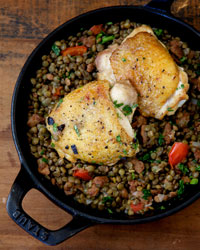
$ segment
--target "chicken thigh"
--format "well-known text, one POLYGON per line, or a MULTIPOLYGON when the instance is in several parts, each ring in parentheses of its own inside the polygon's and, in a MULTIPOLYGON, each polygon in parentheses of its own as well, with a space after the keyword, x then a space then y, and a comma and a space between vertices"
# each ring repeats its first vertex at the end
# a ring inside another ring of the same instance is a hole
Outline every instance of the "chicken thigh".
MULTIPOLYGON (((125 38, 121 45, 116 48, 115 50, 108 48, 111 53, 107 51, 107 55, 111 55, 106 59, 110 62, 108 65, 107 72, 109 70, 113 74, 116 83, 123 83, 125 81, 129 81, 134 87, 138 94, 138 99, 139 109, 143 116, 147 116, 154 117, 161 120, 166 115, 173 115, 178 107, 182 106, 184 102, 188 99, 187 92, 189 87, 187 75, 182 68, 178 67, 164 45, 157 39, 150 27, 144 25, 137 28, 125 38)), ((99 72, 98 77, 104 79, 104 73, 102 70, 105 56, 102 51, 97 57, 96 61, 96 65, 99 72)), ((114 84, 113 79, 111 84, 114 84)))
MULTIPOLYGON (((126 115, 114 106, 113 102, 110 96, 110 86, 108 81, 95 81, 85 85, 84 87, 77 89, 67 95, 59 102, 46 119, 47 127, 52 135, 52 143, 55 144, 55 148, 61 158, 65 158, 74 163, 78 159, 91 163, 113 165, 122 157, 131 157, 135 155, 137 151, 136 147, 134 147, 135 133, 130 124, 126 115)), ((115 93, 113 98, 117 99, 117 95, 115 93)))

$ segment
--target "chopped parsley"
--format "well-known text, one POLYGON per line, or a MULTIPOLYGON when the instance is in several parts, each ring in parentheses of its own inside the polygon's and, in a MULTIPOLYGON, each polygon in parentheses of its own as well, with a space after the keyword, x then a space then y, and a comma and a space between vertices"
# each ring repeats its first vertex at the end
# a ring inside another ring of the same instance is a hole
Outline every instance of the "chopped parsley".
POLYGON ((168 106, 167 111, 171 112, 175 111, 170 107, 169 108, 168 106))
POLYGON ((184 192, 184 188, 185 189, 184 185, 184 181, 182 180, 180 180, 179 183, 179 188, 177 192, 179 198, 184 192))
POLYGON ((43 157, 42 160, 43 162, 48 163, 48 160, 47 159, 43 157))
POLYGON ((101 37, 102 37, 104 32, 99 32, 101 33, 97 34, 96 39, 97 40, 101 37))
POLYGON ((126 59, 124 58, 121 59, 123 60, 121 61, 126 62, 126 59))
POLYGON ((196 170, 200 172, 200 166, 199 164, 196 168, 196 170))
POLYGON ((132 113, 132 109, 129 105, 125 105, 122 109, 123 112, 125 116, 127 116, 131 114, 132 113))
POLYGON ((136 179, 135 178, 135 173, 133 171, 131 174, 132 180, 136 179))
POLYGON ((114 22, 108 22, 105 24, 110 25, 114 24, 112 23, 114 22))
POLYGON ((55 145, 54 143, 53 143, 51 143, 51 147, 53 147, 54 149, 55 145))
POLYGON ((133 109, 138 107, 138 104, 133 104, 132 106, 132 110, 133 109))
POLYGON ((80 133, 78 128, 77 125, 74 125, 74 129, 77 135, 80 136, 80 133))
POLYGON ((163 30, 161 29, 155 29, 154 32, 157 36, 161 36, 163 34, 163 30))
POLYGON ((102 44, 106 43, 115 39, 115 36, 113 35, 109 36, 103 36, 102 39, 101 44, 102 44))
POLYGON ((44 150, 43 149, 40 153, 40 155, 43 155, 44 154, 44 150))
POLYGON ((121 138, 119 134, 117 137, 116 135, 116 138, 117 142, 121 142, 121 138))
POLYGON ((147 198, 151 196, 151 192, 149 190, 145 189, 142 190, 144 191, 142 191, 144 195, 142 198, 146 200, 149 199, 147 198))
POLYGON ((127 151, 124 149, 123 148, 123 152, 126 156, 127 155, 127 151))
POLYGON ((164 141, 164 136, 161 134, 159 134, 158 143, 160 144, 158 145, 162 145, 164 141))
POLYGON ((70 71, 68 74, 67 78, 70 79, 71 77, 71 75, 73 71, 70 71))
POLYGON ((132 143, 131 147, 132 145, 132 149, 133 147, 136 151, 139 145, 138 140, 136 143, 132 143))
POLYGON ((54 123, 53 126, 53 131, 56 132, 57 132, 58 129, 57 128, 58 124, 56 123, 54 123))
POLYGON ((160 208, 160 210, 165 210, 166 208, 162 205, 160 208))
POLYGON ((111 203, 112 202, 114 198, 109 196, 105 196, 104 198, 103 196, 102 203, 106 204, 104 203, 108 202, 111 203))
POLYGON ((190 182, 191 185, 197 185, 198 183, 198 179, 197 178, 193 178, 190 182))
POLYGON ((184 84, 181 84, 180 88, 183 89, 185 87, 184 84))
POLYGON ((96 164, 96 161, 92 160, 94 161, 91 161, 92 164, 96 164))
POLYGON ((57 108, 61 105, 61 104, 63 101, 63 99, 60 99, 58 102, 56 109, 57 108))
POLYGON ((115 108, 118 108, 124 105, 123 103, 120 103, 118 104, 116 99, 113 103, 115 108))
POLYGON ((187 59, 187 57, 183 56, 184 57, 180 58, 180 62, 182 63, 186 61, 187 59))
POLYGON ((111 214, 113 214, 113 211, 109 208, 106 210, 111 214))
POLYGON ((54 53, 55 53, 58 57, 60 53, 60 49, 54 44, 53 43, 52 49, 54 53))
POLYGON ((122 119, 122 118, 119 113, 117 113, 117 117, 121 119, 122 119))
POLYGON ((147 153, 142 157, 142 160, 146 161, 146 160, 150 159, 150 155, 151 154, 147 153))
POLYGON ((188 168, 183 164, 181 162, 178 166, 178 167, 181 171, 184 175, 185 174, 189 172, 188 168))

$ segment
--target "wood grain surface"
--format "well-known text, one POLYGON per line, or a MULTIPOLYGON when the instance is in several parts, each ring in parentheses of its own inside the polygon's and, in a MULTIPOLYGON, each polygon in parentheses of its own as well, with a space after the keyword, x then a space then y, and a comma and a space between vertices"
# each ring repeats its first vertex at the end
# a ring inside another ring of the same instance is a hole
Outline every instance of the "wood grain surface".
MULTIPOLYGON (((139 5, 147 3, 147 0, 101 0, 103 1, 95 0, 91 1, 87 0, 1 0, 0 5, 0 110, 0 215, 0 249, 50 249, 26 233, 11 220, 7 214, 6 209, 6 200, 12 184, 20 168, 20 164, 18 158, 11 135, 10 116, 10 110, 12 94, 16 80, 21 69, 28 56, 40 41, 50 32, 58 26, 73 17, 87 11, 106 6, 130 4, 139 5)), ((186 249, 200 249, 200 199, 182 211, 174 215, 156 222, 145 224, 129 226, 99 225, 89 228, 52 249, 69 249, 73 250, 90 249, 98 249, 102 250, 109 249, 186 249)), ((33 190, 25 198, 23 205, 27 212, 42 224, 50 229, 56 229, 62 226, 72 217, 53 204, 37 191, 33 190)), ((200 0, 175 0, 172 7, 172 13, 178 17, 194 26, 196 29, 200 30, 200 0)))

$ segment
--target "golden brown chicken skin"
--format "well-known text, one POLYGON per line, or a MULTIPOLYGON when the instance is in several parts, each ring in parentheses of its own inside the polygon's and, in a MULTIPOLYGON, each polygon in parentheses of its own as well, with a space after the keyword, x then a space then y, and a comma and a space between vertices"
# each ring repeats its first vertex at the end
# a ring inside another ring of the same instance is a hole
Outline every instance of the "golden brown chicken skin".
MULTIPOLYGON (((150 116, 162 119, 166 112, 160 114, 160 110, 167 101, 175 92, 178 87, 180 79, 179 78, 179 71, 178 67, 165 47, 159 42, 155 36, 147 32, 140 32, 133 37, 129 38, 113 52, 110 59, 112 68, 117 81, 121 81, 125 79, 129 79, 136 89, 139 95, 139 107, 143 115, 150 116)), ((184 94, 181 99, 188 99, 184 94)), ((189 86, 184 85, 186 92, 189 86)), ((173 109, 172 104, 169 108, 173 109)))
POLYGON ((138 94, 139 111, 145 116, 154 117, 161 120, 166 115, 173 115, 178 107, 182 106, 184 102, 188 99, 187 92, 189 87, 187 75, 182 68, 178 67, 164 45, 160 42, 154 34, 152 29, 149 26, 143 25, 133 30, 124 40, 120 46, 109 48, 98 54, 97 58, 95 62, 98 70, 99 70, 98 79, 106 79, 105 72, 111 72, 111 77, 106 77, 112 84, 119 83, 123 84, 124 81, 129 81, 134 87, 138 94))
POLYGON ((117 110, 114 106, 110 96, 110 86, 108 81, 95 81, 85 85, 84 87, 74 90, 63 98, 63 101, 58 103, 58 104, 49 115, 46 120, 48 130, 51 132, 53 138, 52 141, 55 145, 55 148, 61 158, 66 157, 69 161, 74 162, 78 159, 91 163, 104 164, 110 165, 114 164, 122 157, 131 157, 135 155, 136 151, 133 147, 132 143, 135 135, 131 127, 127 118, 126 117, 126 122, 128 122, 128 129, 122 126, 117 115, 117 110))

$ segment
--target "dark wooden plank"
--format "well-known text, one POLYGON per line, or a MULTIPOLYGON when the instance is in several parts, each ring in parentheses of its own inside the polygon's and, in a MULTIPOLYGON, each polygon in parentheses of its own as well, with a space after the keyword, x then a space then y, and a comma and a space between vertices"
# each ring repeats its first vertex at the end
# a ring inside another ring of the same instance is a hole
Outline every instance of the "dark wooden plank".
MULTIPOLYGON (((90 10, 106 6, 129 4, 141 5, 147 3, 149 0, 113 0, 107 1, 71 0, 67 1, 57 0, 2 0, 0 7, 0 74, 1 78, 0 91, 0 160, 0 249, 45 249, 49 248, 34 239, 17 226, 8 216, 5 207, 6 200, 12 184, 20 168, 18 157, 12 139, 10 121, 10 107, 13 89, 19 73, 28 56, 38 43, 52 30, 67 20, 77 15, 90 10)), ((174 215, 165 219, 143 225, 124 226, 102 225, 98 225, 85 230, 67 241, 51 249, 117 249, 196 249, 200 249, 200 209, 199 211, 200 201, 196 201, 193 205, 174 215)), ((70 219, 70 215, 66 214, 37 192, 31 192, 26 198, 24 204, 25 209, 35 218, 45 225, 51 228, 57 228, 61 226, 70 219)), ((191 24, 195 27, 200 30, 200 0, 176 0, 172 7, 172 12, 177 16, 191 24)))

